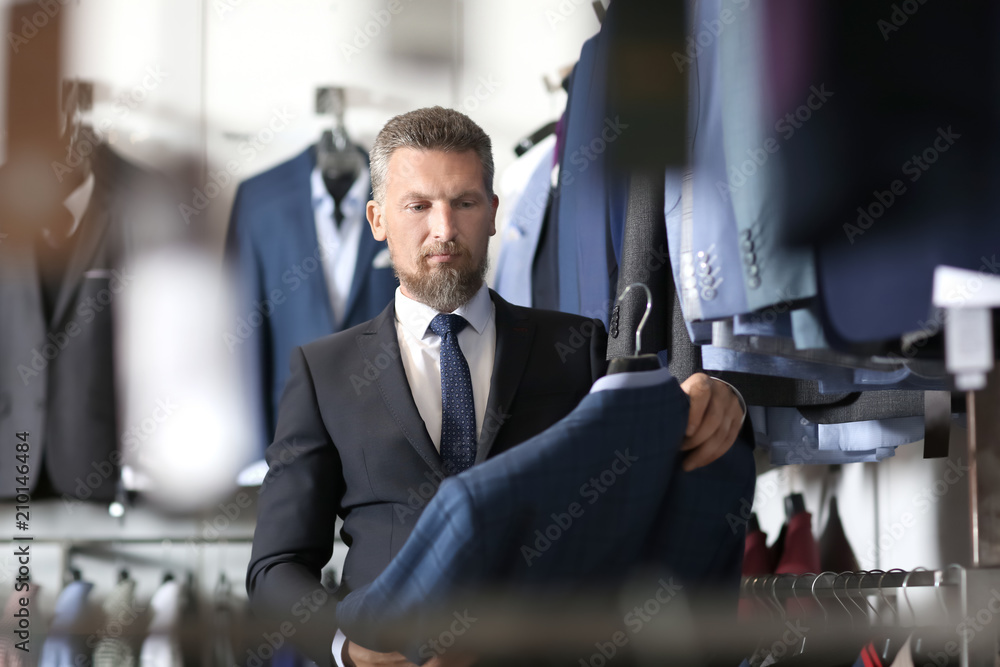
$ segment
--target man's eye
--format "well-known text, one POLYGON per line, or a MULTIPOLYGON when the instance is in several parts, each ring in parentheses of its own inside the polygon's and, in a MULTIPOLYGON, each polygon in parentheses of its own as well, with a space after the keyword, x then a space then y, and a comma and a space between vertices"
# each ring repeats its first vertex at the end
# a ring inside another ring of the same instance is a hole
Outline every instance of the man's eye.
POLYGON ((415 204, 408 207, 413 211, 420 212, 426 208, 426 206, 422 204, 415 204))
POLYGON ((464 202, 460 202, 459 206, 462 208, 472 208, 475 204, 475 202, 471 201, 462 201, 464 202))

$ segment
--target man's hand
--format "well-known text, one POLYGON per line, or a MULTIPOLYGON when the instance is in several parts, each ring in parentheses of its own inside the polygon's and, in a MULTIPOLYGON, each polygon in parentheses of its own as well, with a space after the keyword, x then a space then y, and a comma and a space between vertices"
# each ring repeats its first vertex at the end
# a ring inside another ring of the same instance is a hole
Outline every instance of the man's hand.
POLYGON ((724 455, 733 444, 741 428, 744 412, 739 400, 729 386, 722 382, 714 380, 703 373, 696 373, 681 384, 681 388, 689 395, 690 403, 689 420, 681 450, 688 452, 683 464, 684 471, 689 471, 709 464, 724 455))
MULTIPOLYGON (((367 667, 377 665, 389 665, 395 667, 417 667, 398 652, 390 653, 379 653, 360 646, 348 640, 344 645, 343 660, 345 667, 367 667)), ((470 655, 456 652, 451 652, 433 658, 422 665, 426 667, 469 667, 475 663, 476 658, 470 655)))
POLYGON ((407 660, 405 656, 397 652, 389 653, 381 653, 367 649, 348 640, 344 646, 343 655, 345 667, 370 667, 375 665, 398 667, 418 667, 407 660))

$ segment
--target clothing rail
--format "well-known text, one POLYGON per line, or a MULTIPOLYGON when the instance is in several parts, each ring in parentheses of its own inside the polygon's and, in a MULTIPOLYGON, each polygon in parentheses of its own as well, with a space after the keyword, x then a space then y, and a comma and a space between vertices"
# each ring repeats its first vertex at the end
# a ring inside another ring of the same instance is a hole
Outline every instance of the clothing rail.
POLYGON ((891 589, 900 589, 924 587, 960 586, 964 596, 966 583, 966 570, 963 566, 953 565, 943 570, 918 569, 910 571, 898 569, 886 571, 876 570, 871 571, 807 573, 802 575, 783 574, 743 577, 741 585, 741 597, 758 599, 768 596, 784 599, 795 597, 803 599, 810 597, 842 597, 846 594, 855 595, 872 595, 891 589))

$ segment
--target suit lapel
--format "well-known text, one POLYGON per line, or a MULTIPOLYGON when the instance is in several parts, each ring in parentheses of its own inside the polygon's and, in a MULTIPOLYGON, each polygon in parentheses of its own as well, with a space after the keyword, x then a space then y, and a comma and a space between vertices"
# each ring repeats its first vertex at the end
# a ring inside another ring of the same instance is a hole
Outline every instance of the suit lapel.
POLYGON ((315 146, 308 148, 308 159, 301 162, 306 171, 294 179, 298 185, 295 190, 286 200, 289 207, 288 220, 301 221, 301 223, 286 226, 288 231, 295 232, 295 242, 298 246, 296 254, 300 263, 309 258, 315 258, 319 266, 307 275, 306 282, 310 291, 315 297, 317 314, 326 319, 325 330, 332 333, 337 330, 331 301, 325 277, 325 273, 320 255, 312 197, 311 174, 316 165, 315 146))
POLYGON ((444 476, 441 459, 429 435, 413 399, 403 365, 396 331, 394 301, 390 301, 386 309, 370 323, 368 328, 355 338, 364 360, 373 367, 381 369, 374 380, 391 415, 411 445, 432 470, 444 476), (391 358, 391 363, 384 368, 376 362, 378 357, 387 353, 391 358))
POLYGON ((477 448, 476 463, 484 461, 489 455, 490 451, 496 440, 498 432, 509 415, 505 411, 511 406, 525 371, 535 332, 535 325, 530 319, 516 314, 513 308, 491 289, 490 295, 495 307, 496 346, 491 384, 484 421, 477 448))
POLYGON ((376 241, 368 228, 367 219, 363 220, 355 269, 344 313, 344 322, 351 321, 352 311, 355 307, 359 295, 366 285, 371 271, 371 264, 377 252, 382 244, 376 241))
POLYGON ((52 331, 60 326, 79 287, 84 273, 91 265, 98 248, 104 239, 112 216, 110 197, 107 179, 114 176, 101 173, 98 169, 99 159, 94 159, 95 183, 91 199, 85 212, 78 231, 79 237, 73 250, 61 283, 49 327, 52 331))

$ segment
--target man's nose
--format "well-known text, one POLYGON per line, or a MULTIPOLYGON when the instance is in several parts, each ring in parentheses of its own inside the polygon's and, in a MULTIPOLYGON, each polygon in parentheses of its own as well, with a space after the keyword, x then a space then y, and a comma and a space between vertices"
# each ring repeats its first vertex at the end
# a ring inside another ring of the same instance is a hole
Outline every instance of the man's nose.
POLYGON ((436 240, 445 241, 452 240, 456 233, 455 215, 450 206, 444 205, 435 207, 431 217, 431 234, 436 240))

